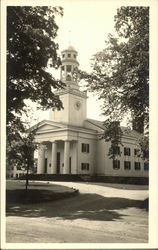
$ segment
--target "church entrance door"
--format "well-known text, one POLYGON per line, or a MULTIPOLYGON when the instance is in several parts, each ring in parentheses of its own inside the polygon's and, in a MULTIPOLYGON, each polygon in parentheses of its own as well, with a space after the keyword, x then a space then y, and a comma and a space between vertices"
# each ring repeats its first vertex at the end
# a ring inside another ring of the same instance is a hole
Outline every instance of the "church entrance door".
POLYGON ((45 158, 44 169, 44 173, 47 173, 47 158, 45 158))
POLYGON ((57 152, 57 174, 61 173, 60 172, 60 152, 57 152))

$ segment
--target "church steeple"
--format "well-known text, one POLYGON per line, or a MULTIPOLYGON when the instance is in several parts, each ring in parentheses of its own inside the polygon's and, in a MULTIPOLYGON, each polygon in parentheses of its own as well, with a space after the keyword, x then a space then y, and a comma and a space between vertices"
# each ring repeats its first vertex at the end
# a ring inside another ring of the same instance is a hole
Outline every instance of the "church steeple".
POLYGON ((61 52, 61 63, 62 61, 61 70, 61 79, 65 84, 64 88, 62 90, 58 91, 57 92, 63 104, 64 109, 60 110, 61 111, 55 110, 50 110, 50 120, 57 122, 65 123, 69 125, 79 126, 83 126, 84 122, 87 117, 87 93, 83 91, 80 90, 78 83, 78 68, 79 64, 77 60, 77 56, 78 54, 74 47, 70 45, 67 48, 61 52))
POLYGON ((79 64, 77 60, 77 56, 78 54, 74 47, 70 45, 68 47, 61 52, 61 63, 62 61, 61 72, 60 77, 62 81, 66 83, 66 87, 67 86, 73 89, 79 89, 79 87, 77 81, 77 72, 79 64))

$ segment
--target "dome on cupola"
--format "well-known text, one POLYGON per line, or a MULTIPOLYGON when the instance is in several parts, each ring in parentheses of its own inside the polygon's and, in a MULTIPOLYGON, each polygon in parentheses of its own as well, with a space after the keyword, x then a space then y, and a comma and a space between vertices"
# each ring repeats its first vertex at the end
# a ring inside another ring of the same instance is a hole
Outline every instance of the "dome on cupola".
POLYGON ((61 56, 62 64, 66 63, 65 64, 65 65, 68 64, 68 65, 73 64, 77 66, 79 66, 79 64, 77 60, 77 57, 78 53, 74 47, 75 46, 73 46, 69 44, 65 49, 61 51, 61 56))
POLYGON ((63 51, 75 51, 76 53, 76 49, 74 48, 75 47, 69 44, 63 51))

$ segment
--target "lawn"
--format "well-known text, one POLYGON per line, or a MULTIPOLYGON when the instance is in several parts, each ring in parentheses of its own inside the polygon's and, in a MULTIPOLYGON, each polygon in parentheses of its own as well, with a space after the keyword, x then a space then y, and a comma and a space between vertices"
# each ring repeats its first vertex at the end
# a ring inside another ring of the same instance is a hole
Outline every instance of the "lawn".
POLYGON ((148 196, 148 191, 145 187, 140 190, 138 186, 130 187, 125 185, 121 185, 116 187, 108 186, 97 183, 58 182, 52 183, 30 182, 28 196, 28 201, 24 195, 25 182, 17 181, 11 181, 7 183, 7 191, 8 207, 6 215, 6 241, 9 243, 92 243, 148 243, 148 213, 146 203, 148 196), (22 192, 21 195, 17 195, 17 189, 19 193, 22 192), (75 192, 78 188, 80 192, 75 192))
POLYGON ((28 190, 26 192, 25 187, 25 181, 19 181, 15 180, 17 181, 7 181, 6 200, 7 206, 9 206, 9 204, 18 203, 25 204, 34 203, 38 203, 54 201, 59 199, 63 199, 71 197, 78 194, 78 190, 73 188, 67 187, 62 186, 54 184, 48 182, 46 183, 30 181, 28 186, 28 190))

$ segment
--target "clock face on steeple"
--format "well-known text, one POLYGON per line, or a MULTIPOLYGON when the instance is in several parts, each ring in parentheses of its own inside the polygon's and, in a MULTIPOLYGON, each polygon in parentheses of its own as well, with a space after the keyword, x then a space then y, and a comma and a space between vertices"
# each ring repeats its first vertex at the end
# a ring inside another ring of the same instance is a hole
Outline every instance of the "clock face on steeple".
POLYGON ((76 101, 75 104, 75 109, 78 110, 79 110, 81 106, 81 102, 80 101, 76 101))

